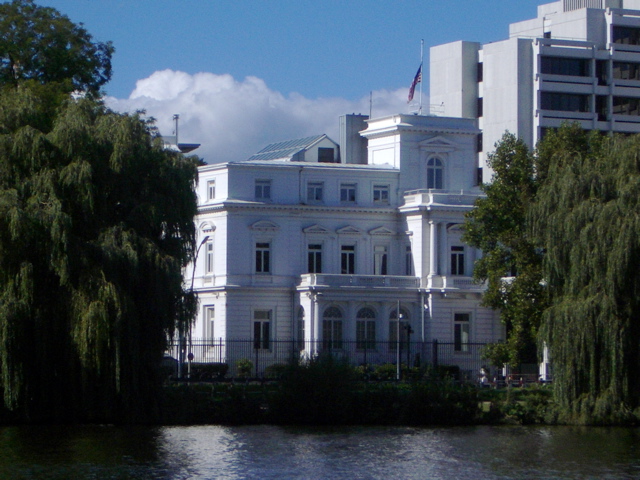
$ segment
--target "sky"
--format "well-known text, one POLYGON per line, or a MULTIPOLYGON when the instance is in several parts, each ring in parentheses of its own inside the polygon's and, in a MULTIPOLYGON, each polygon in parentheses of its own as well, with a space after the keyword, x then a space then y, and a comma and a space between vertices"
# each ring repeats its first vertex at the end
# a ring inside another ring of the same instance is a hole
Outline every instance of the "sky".
POLYGON ((408 112, 407 93, 421 60, 420 40, 424 40, 423 105, 428 106, 428 75, 429 47, 458 40, 486 43, 508 38, 508 23, 535 18, 537 6, 550 0, 138 0, 35 0, 38 5, 54 7, 76 23, 82 23, 97 42, 112 41, 115 48, 112 79, 105 87, 107 106, 119 112, 142 110, 155 119, 162 134, 173 135, 173 114, 180 114, 179 139, 180 143, 198 143, 202 146, 193 152, 209 163, 243 160, 270 143, 325 133, 337 141, 340 114, 372 112, 373 117, 408 112))

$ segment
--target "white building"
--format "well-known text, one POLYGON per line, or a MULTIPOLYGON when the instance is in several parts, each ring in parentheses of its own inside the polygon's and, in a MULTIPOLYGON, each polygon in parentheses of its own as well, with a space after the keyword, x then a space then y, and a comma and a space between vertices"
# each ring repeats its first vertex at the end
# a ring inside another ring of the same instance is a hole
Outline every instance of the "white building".
POLYGON ((533 147, 544 134, 546 129, 559 127, 565 121, 578 122, 584 129, 626 133, 640 133, 640 0, 563 0, 538 7, 538 18, 509 25, 509 39, 486 44, 461 41, 430 48, 430 103, 444 106, 444 114, 452 117, 477 118, 482 134, 478 139, 478 166, 483 169, 483 181, 489 181, 492 173, 486 168, 486 153, 491 152, 506 130, 516 134, 533 147))
POLYGON ((271 145, 247 160, 203 166, 199 171, 198 255, 192 281, 200 299, 200 312, 190 335, 210 346, 194 351, 196 360, 217 360, 231 363, 245 356, 264 366, 282 360, 283 352, 313 354, 321 350, 345 351, 356 363, 394 362, 399 344, 403 362, 434 361, 433 340, 452 346, 437 360, 476 369, 468 360, 480 358, 472 344, 504 340, 504 330, 496 313, 479 305, 483 288, 472 281, 473 261, 480 253, 460 241, 464 213, 470 210, 481 192, 476 185, 476 139, 479 133, 475 119, 397 115, 371 120, 357 114, 341 117, 341 148, 325 135, 271 145), (410 352, 402 345, 409 333, 413 346, 410 352), (397 323, 397 305, 401 313, 401 330, 397 323))

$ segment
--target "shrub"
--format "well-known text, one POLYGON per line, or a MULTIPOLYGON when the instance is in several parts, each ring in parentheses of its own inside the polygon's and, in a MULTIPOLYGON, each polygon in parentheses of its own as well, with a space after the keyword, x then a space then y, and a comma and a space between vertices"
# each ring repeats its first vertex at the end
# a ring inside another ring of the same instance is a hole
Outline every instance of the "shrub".
POLYGON ((244 358, 237 361, 236 364, 238 376, 242 378, 246 378, 250 377, 251 373, 253 370, 253 362, 246 358, 244 358))

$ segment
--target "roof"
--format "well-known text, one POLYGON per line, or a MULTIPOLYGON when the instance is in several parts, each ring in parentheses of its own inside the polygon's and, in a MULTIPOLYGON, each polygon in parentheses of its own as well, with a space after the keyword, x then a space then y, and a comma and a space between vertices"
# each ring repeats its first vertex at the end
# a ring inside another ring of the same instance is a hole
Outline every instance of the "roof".
POLYGON ((292 158, 296 154, 307 149, 324 138, 329 138, 324 134, 298 139, 275 143, 268 145, 258 152, 250 157, 248 160, 268 160, 292 158))
MULTIPOLYGON (((279 158, 274 160, 268 161, 261 159, 252 159, 241 161, 228 162, 228 165, 270 166, 293 167, 332 169, 347 169, 380 170, 397 170, 395 167, 389 164, 374 164, 376 165, 366 164, 336 163, 313 163, 297 161, 289 161, 285 159, 279 158)), ((217 164, 221 166, 225 164, 217 164)))

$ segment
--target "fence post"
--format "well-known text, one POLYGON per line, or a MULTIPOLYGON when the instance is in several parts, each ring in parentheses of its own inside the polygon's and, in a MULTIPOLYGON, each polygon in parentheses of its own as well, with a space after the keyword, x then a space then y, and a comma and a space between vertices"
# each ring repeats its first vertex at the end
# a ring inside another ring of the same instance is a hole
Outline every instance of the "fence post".
POLYGON ((438 367, 438 340, 434 338, 433 342, 432 357, 432 363, 434 367, 438 367))

